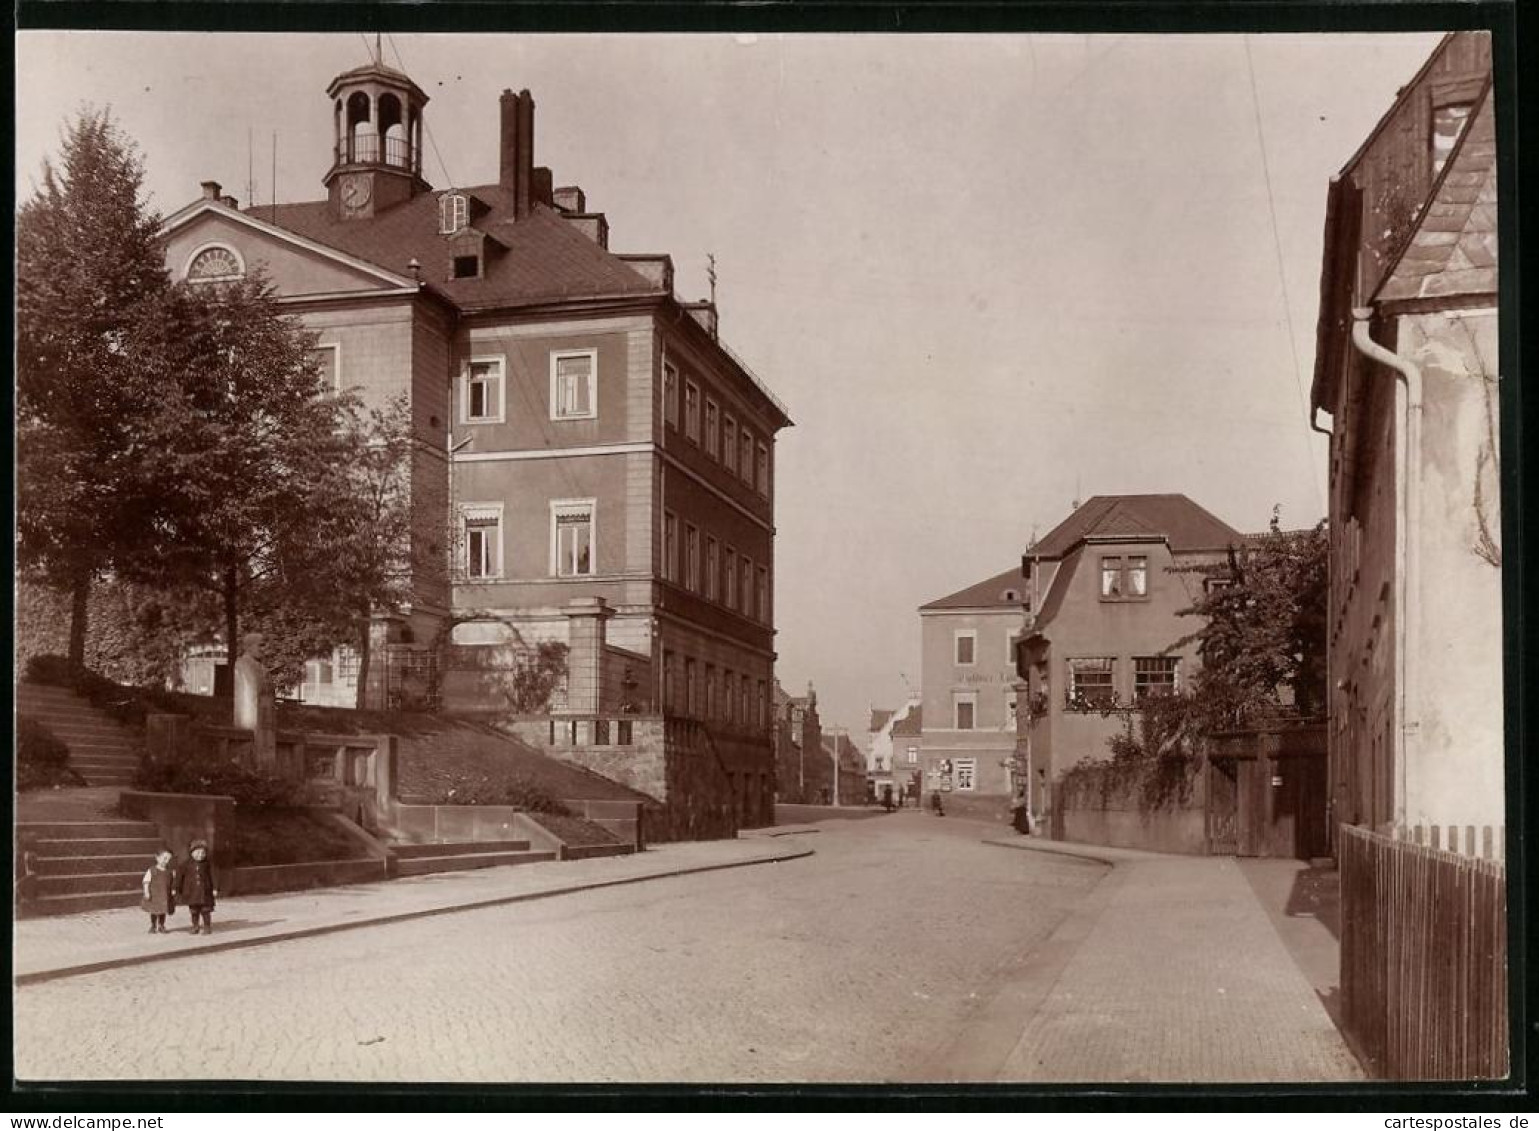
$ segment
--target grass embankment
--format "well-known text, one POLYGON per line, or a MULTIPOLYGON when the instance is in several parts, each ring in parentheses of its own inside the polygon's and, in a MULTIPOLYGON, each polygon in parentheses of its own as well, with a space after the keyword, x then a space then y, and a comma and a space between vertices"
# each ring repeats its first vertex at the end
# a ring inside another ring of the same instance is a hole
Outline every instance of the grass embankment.
MULTIPOLYGON (((417 712, 394 712, 325 707, 281 701, 276 705, 279 729, 326 734, 390 734, 398 737, 397 796, 411 804, 511 805, 549 818, 550 830, 573 844, 611 843, 615 840, 603 828, 567 814, 564 800, 624 800, 648 802, 647 797, 596 773, 549 757, 535 747, 485 724, 417 712)), ((161 712, 184 714, 208 725, 227 726, 230 722, 231 701, 200 695, 119 685, 90 673, 83 676, 29 671, 29 678, 69 685, 128 724, 142 726, 146 714, 161 712)), ((284 808, 238 805, 238 818, 249 825, 257 812, 293 812, 284 808)), ((290 825, 295 852, 309 834, 299 825, 290 825)), ((347 856, 312 857, 308 859, 342 859, 347 856)), ((253 853, 259 837, 252 835, 253 853)))
POLYGON ((292 864, 367 858, 368 854, 361 843, 319 816, 301 809, 268 808, 263 809, 237 810, 234 827, 225 834, 219 848, 219 862, 228 867, 292 864))

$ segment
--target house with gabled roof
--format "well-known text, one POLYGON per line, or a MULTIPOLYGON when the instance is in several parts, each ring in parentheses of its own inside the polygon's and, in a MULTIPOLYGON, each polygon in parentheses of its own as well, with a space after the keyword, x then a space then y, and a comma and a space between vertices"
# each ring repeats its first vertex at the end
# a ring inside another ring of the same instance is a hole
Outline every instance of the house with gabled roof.
MULTIPOLYGON (((1025 624, 1026 582, 1019 566, 920 606, 922 730, 920 761, 921 785, 926 805, 938 793, 948 810, 973 811, 992 816, 1008 815, 1008 800, 1024 778, 1025 767, 1016 759, 1017 678, 1014 649, 1025 624)), ((894 747, 907 746, 894 738, 894 747)))
MULTIPOLYGON (((176 279, 203 286, 261 271, 282 305, 315 334, 317 363, 337 390, 355 390, 368 405, 405 400, 416 440, 411 469, 410 599, 377 615, 375 665, 364 698, 371 707, 399 704, 406 689, 433 686, 444 709, 469 714, 508 710, 505 685, 531 647, 547 640, 568 644, 567 677, 553 705, 569 757, 596 745, 623 747, 645 727, 620 716, 649 717, 722 780, 701 789, 700 812, 734 811, 744 824, 770 821, 774 778, 772 731, 775 437, 791 421, 784 406, 720 338, 715 304, 678 298, 668 255, 615 252, 607 219, 577 186, 555 187, 552 171, 534 163, 534 101, 528 90, 501 95, 495 180, 435 188, 423 176, 428 97, 415 82, 376 59, 333 78, 317 111, 333 119, 333 151, 315 155, 323 198, 242 209, 211 180, 198 200, 169 217, 162 232, 168 266, 176 279)), ((357 675, 345 655, 312 665, 304 698, 352 705, 357 675)), ((650 763, 630 785, 676 792, 689 777, 650 763)), ((607 749, 594 757, 610 771, 628 760, 607 749)))
POLYGON ((1247 537, 1182 494, 1094 496, 1026 551, 1019 576, 1026 621, 1017 638, 1015 660, 1021 680, 1020 745, 1029 773, 1032 806, 1039 815, 1050 813, 1055 779, 1081 761, 1110 758, 1109 742, 1148 698, 1181 690, 1193 676, 1198 659, 1195 642, 1188 640, 1199 624, 1179 614, 1200 599, 1204 586, 1218 581, 1207 567, 1224 562, 1230 550, 1244 545, 1247 537))
POLYGON ((1328 188, 1312 412, 1316 425, 1329 424, 1331 577, 1328 630, 1333 823, 1372 828, 1428 828, 1441 844, 1469 852, 1505 822, 1499 417, 1496 120, 1489 35, 1460 31, 1446 36, 1328 188))

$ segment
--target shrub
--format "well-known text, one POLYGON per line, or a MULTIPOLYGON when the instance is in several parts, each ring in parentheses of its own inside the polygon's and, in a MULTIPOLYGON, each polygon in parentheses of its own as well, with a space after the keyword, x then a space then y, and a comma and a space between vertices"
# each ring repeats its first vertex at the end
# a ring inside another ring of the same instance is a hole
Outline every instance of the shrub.
POLYGON ((135 777, 136 788, 154 792, 221 795, 233 798, 238 808, 255 809, 284 808, 302 804, 302 783, 269 775, 229 758, 210 755, 191 738, 170 753, 142 759, 135 777))
POLYGON ((71 669, 67 657, 51 654, 29 656, 25 666, 25 677, 27 681, 54 686, 73 687, 75 680, 75 672, 71 669))
POLYGON ((68 766, 70 754, 68 747, 46 725, 31 717, 19 716, 17 721, 16 744, 16 766, 17 788, 21 790, 84 785, 84 779, 68 766))

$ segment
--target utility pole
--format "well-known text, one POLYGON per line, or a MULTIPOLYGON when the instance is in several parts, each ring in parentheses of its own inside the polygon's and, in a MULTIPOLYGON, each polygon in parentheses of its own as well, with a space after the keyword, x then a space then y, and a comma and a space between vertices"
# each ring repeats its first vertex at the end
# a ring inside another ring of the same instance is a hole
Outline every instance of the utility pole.
POLYGON ((833 803, 836 808, 840 806, 840 763, 841 745, 840 740, 845 728, 835 727, 829 729, 833 737, 833 803))

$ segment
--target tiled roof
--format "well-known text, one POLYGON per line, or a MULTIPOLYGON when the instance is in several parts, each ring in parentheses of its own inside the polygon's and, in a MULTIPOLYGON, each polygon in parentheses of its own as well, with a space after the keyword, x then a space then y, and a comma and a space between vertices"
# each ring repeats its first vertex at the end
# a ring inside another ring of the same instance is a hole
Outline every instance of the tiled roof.
POLYGON ((891 710, 873 708, 870 712, 870 718, 868 726, 868 733, 878 733, 893 717, 895 712, 891 710))
POLYGON ((922 732, 922 708, 917 704, 911 704, 903 716, 895 722, 890 733, 894 737, 919 737, 922 732))
POLYGON ((1497 289, 1497 176, 1493 111, 1488 86, 1402 254, 1381 286, 1375 302, 1476 294, 1495 294, 1497 289))
POLYGON ((1182 494, 1096 496, 1082 505, 1030 549, 1031 556, 1044 559, 1060 559, 1084 539, 1094 537, 1141 537, 1166 541, 1173 552, 1219 549, 1242 541, 1244 536, 1182 494))
POLYGON ((989 607, 1010 608, 1019 606, 1025 583, 1025 578, 1018 567, 921 606, 921 610, 989 607), (1005 598, 1006 591, 1015 592, 1014 598, 1005 598))
POLYGON ((462 309, 514 306, 567 299, 662 294, 663 289, 618 257, 591 240, 551 208, 536 203, 524 220, 514 220, 512 193, 495 184, 459 190, 483 207, 472 206, 471 227, 489 237, 482 278, 450 279, 452 256, 459 243, 439 234, 439 193, 424 192, 370 219, 340 220, 326 200, 247 209, 251 214, 297 234, 403 275, 414 258, 428 287, 462 309))

